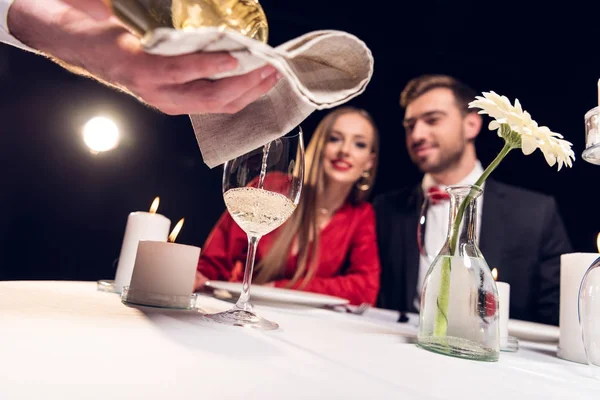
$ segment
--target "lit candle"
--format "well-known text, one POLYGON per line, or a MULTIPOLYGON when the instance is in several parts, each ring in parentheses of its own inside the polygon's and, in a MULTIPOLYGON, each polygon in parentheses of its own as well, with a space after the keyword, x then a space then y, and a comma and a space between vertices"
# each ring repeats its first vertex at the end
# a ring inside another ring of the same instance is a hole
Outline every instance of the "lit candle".
POLYGON ((501 348, 506 348, 508 344, 508 322, 509 318, 510 296, 510 286, 508 283, 502 282, 497 281, 498 275, 498 271, 496 267, 492 271, 492 275, 495 281, 498 292, 499 316, 500 344, 501 348))
POLYGON ((175 227, 169 238, 169 242, 149 241, 139 241, 131 282, 127 291, 127 302, 136 304, 177 308, 190 308, 190 298, 194 289, 194 279, 200 253, 199 247, 173 243, 183 223, 183 218, 175 227))
POLYGON ((129 285, 131 278, 139 240, 149 240, 166 242, 169 232, 171 221, 164 216, 156 213, 159 203, 158 196, 153 202, 149 212, 133 212, 129 214, 127 221, 114 283, 114 288, 116 292, 121 293, 123 286, 129 285))
POLYGON ((600 233, 597 239, 598 249, 599 253, 582 253, 562 254, 560 260, 560 309, 559 326, 560 332, 557 356, 572 361, 583 363, 587 363, 579 321, 578 308, 579 290, 585 273, 591 265, 600 255, 600 233))

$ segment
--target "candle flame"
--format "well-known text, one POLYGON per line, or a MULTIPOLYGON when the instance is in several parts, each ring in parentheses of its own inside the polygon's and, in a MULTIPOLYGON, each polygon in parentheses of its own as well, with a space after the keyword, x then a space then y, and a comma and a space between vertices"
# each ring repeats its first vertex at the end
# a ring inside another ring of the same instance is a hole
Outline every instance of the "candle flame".
POLYGON ((175 242, 175 240, 179 233, 182 228, 184 222, 184 218, 182 218, 176 225, 173 229, 171 233, 168 238, 168 241, 171 242, 175 242))
POLYGON ((597 247, 599 254, 600 252, 600 232, 597 237, 597 247))
POLYGON ((152 203, 149 211, 151 214, 155 214, 156 213, 159 206, 160 200, 159 196, 158 198, 157 196, 152 203))
POLYGON ((493 270, 491 272, 494 280, 496 281, 498 277, 498 272, 497 268, 493 268, 493 270))

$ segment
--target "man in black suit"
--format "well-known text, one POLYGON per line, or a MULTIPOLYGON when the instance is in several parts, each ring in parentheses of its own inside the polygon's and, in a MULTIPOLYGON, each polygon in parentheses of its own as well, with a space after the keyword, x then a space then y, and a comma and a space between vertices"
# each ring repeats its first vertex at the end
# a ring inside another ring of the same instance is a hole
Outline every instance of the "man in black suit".
MULTIPOLYGON (((444 190, 447 185, 474 184, 484 170, 476 157, 474 141, 482 126, 481 116, 467 106, 476 94, 472 89, 452 77, 441 75, 431 75, 414 78, 402 92, 400 103, 405 110, 404 123, 407 149, 412 160, 424 174, 422 184, 376 197, 374 204, 377 218, 377 231, 382 268, 379 306, 404 312, 417 312, 423 280, 429 265, 419 254, 417 243, 417 224, 425 192, 444 190)), ((571 252, 571 246, 553 198, 548 196, 486 179, 484 191, 478 202, 478 228, 479 246, 490 268, 499 268, 501 281, 511 284, 510 318, 558 325, 559 312, 560 255, 571 252)), ((429 253, 436 253, 442 246, 446 237, 449 204, 442 200, 428 210, 424 242, 429 253)))

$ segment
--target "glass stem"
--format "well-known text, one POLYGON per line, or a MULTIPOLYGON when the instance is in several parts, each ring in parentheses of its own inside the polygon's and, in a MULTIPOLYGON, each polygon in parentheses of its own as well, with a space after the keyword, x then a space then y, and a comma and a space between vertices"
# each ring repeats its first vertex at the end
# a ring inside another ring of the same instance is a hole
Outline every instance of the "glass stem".
POLYGON ((245 311, 252 312, 252 305, 250 302, 250 288, 255 260, 257 246, 260 239, 260 237, 254 236, 248 236, 248 251, 244 273, 242 289, 242 292, 236 304, 236 308, 245 311))

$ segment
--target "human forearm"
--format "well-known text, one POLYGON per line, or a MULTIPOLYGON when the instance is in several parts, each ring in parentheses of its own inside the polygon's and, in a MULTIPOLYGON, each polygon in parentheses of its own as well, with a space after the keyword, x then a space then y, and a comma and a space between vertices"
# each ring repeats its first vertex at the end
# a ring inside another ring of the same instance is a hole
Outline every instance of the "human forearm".
POLYGON ((8 12, 8 26, 12 35, 28 46, 33 48, 46 55, 70 71, 87 76, 91 76, 106 83, 110 81, 112 86, 119 86, 112 77, 115 73, 115 63, 99 63, 105 50, 104 46, 108 43, 118 42, 119 38, 127 41, 128 32, 116 22, 109 19, 97 20, 59 0, 16 0, 8 12))
POLYGON ((100 81, 128 92, 140 100, 169 114, 235 113, 270 90, 280 77, 272 66, 266 66, 243 75, 216 80, 205 79, 237 67, 237 60, 227 53, 200 52, 169 57, 149 54, 143 51, 139 38, 128 31, 114 18, 102 0, 16 0, 8 12, 8 26, 12 35, 27 45, 48 56, 71 71, 94 78, 100 81))

